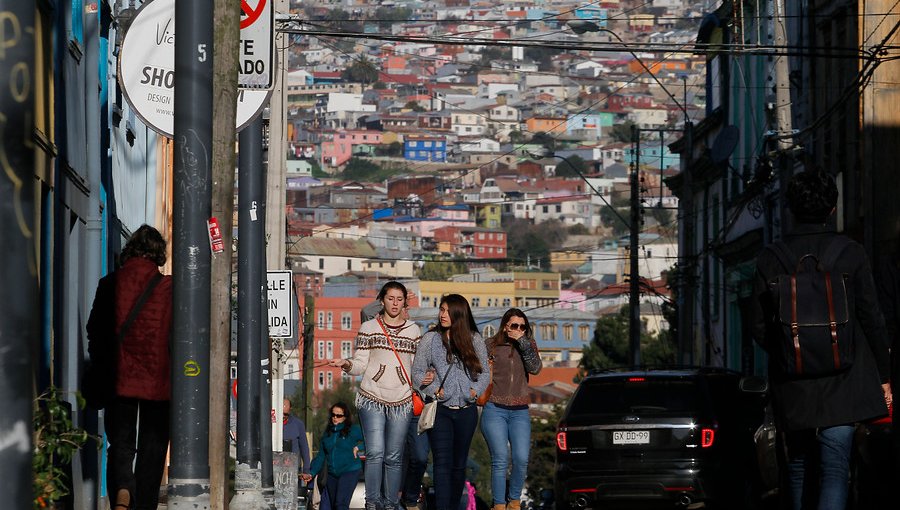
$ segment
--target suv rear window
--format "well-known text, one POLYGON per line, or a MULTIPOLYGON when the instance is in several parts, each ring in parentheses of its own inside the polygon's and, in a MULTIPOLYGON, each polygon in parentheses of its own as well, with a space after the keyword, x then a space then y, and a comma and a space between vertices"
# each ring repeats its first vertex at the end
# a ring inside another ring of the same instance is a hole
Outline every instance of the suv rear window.
POLYGON ((571 404, 568 415, 572 416, 592 414, 647 414, 692 411, 699 410, 702 391, 695 379, 665 378, 655 378, 606 378, 595 380, 584 380, 571 404))

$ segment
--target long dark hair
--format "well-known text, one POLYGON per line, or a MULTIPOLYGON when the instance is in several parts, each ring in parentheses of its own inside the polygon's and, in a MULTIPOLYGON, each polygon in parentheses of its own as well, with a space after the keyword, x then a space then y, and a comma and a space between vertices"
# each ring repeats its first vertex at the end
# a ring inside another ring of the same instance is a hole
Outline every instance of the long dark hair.
POLYGON ((344 402, 338 402, 329 407, 329 415, 325 433, 326 436, 330 436, 335 432, 335 427, 331 420, 330 414, 336 407, 342 410, 344 414, 344 422, 342 423, 344 426, 338 434, 342 437, 348 437, 351 428, 353 424, 349 408, 344 402))
POLYGON ((439 332, 447 355, 447 363, 452 362, 452 354, 458 356, 470 374, 479 374, 484 371, 473 346, 474 334, 478 333, 478 329, 474 319, 468 301, 460 294, 450 294, 442 297, 438 307, 446 303, 451 323, 450 328, 444 328, 439 321, 435 327, 435 331, 439 332))
POLYGON ((506 342, 506 333, 505 329, 509 321, 514 317, 518 317, 524 320, 525 328, 525 337, 532 337, 533 334, 529 320, 523 311, 517 308, 510 308, 502 317, 498 331, 488 340, 487 345, 488 353, 491 354, 496 346, 506 342))

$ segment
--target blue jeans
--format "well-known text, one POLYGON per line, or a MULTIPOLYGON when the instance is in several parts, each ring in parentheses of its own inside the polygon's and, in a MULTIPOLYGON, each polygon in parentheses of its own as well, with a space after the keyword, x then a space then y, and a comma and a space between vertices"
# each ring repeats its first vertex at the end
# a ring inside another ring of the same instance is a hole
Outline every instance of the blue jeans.
POLYGON ((419 416, 413 416, 410 421, 407 433, 405 455, 407 459, 405 473, 403 478, 402 493, 403 503, 407 506, 414 506, 418 501, 421 491, 422 481, 427 465, 430 446, 427 434, 417 434, 419 416))
POLYGON ((848 494, 850 457, 855 427, 851 425, 842 425, 810 431, 791 432, 786 435, 788 457, 787 470, 793 510, 845 510, 848 494))
POLYGON ((489 402, 484 406, 481 418, 481 429, 491 455, 491 485, 494 504, 504 504, 512 500, 520 500, 526 476, 530 445, 531 421, 528 409, 506 409, 489 402), (509 478, 509 485, 507 490, 507 473, 512 456, 512 467, 509 478))
POLYGON ((320 505, 320 510, 349 510, 350 502, 359 478, 360 470, 356 470, 336 476, 329 473, 326 479, 326 491, 322 498, 320 505))
POLYGON ((473 405, 460 409, 451 409, 438 404, 434 427, 428 433, 433 456, 433 465, 435 500, 435 510, 456 510, 460 501, 465 481, 465 471, 470 447, 478 419, 477 408, 473 405))
POLYGON ((392 414, 362 407, 358 410, 365 442, 365 471, 366 501, 367 507, 393 508, 397 506, 400 487, 403 452, 411 414, 392 414))

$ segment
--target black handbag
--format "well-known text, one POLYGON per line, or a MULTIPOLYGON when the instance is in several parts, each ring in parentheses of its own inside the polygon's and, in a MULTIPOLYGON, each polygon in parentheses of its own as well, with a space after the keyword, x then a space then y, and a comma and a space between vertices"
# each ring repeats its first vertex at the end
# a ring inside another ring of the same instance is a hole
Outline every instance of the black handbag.
POLYGON ((85 401, 87 406, 96 410, 102 410, 109 406, 115 397, 117 370, 118 348, 144 304, 154 289, 162 279, 162 274, 157 272, 151 279, 131 310, 119 331, 114 337, 112 342, 105 342, 112 347, 101 353, 92 357, 85 370, 81 386, 81 394, 85 401))

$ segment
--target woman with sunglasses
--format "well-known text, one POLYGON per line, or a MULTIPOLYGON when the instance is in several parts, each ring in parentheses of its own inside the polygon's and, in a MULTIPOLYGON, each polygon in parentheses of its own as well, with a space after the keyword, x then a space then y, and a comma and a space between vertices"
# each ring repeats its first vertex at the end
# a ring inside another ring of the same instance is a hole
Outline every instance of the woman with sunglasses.
POLYGON ((366 499, 366 510, 394 509, 398 506, 402 469, 402 461, 408 427, 412 414, 412 393, 410 375, 413 360, 421 334, 418 325, 406 319, 407 288, 399 282, 389 281, 381 289, 377 297, 382 306, 381 313, 362 324, 356 338, 354 356, 349 359, 334 359, 329 361, 330 366, 339 368, 353 376, 362 376, 355 401, 367 446, 365 471, 366 499))
POLYGON ((432 451, 435 498, 435 510, 456 510, 459 506, 465 480, 465 471, 471 442, 477 423, 478 415, 475 403, 477 396, 484 392, 489 382, 487 353, 485 343, 478 331, 468 303, 464 297, 458 294, 452 294, 441 297, 439 309, 439 323, 422 337, 413 366, 413 382, 427 394, 435 396, 439 402, 433 428, 427 432, 432 451))
POLYGON ((493 498, 493 510, 519 510, 521 494, 526 476, 530 445, 531 423, 529 411, 528 377, 540 373, 542 364, 528 319, 519 308, 511 308, 503 315, 498 332, 486 342, 491 368, 492 391, 481 415, 481 430, 488 446, 491 458, 491 482, 493 498), (511 455, 512 464, 507 487, 507 475, 511 455))
POLYGON ((332 406, 330 412, 330 421, 321 438, 318 451, 311 463, 310 472, 300 475, 304 482, 308 482, 321 471, 327 462, 327 475, 325 485, 325 492, 322 496, 320 510, 348 510, 353 492, 357 484, 362 464, 360 457, 366 451, 362 433, 359 427, 353 423, 346 403, 340 402, 332 406))

